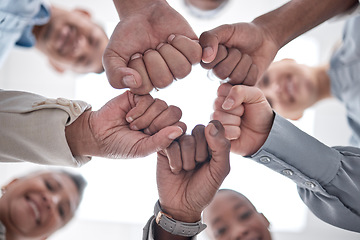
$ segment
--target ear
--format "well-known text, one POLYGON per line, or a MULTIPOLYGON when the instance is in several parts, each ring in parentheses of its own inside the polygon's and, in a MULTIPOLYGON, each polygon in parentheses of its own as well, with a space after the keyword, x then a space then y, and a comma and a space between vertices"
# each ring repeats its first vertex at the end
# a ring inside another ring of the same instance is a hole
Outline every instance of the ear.
POLYGON ((16 178, 14 179, 10 182, 1 188, 1 191, 3 195, 9 187, 20 179, 16 178))
POLYGON ((53 68, 56 72, 60 73, 64 73, 65 71, 65 69, 57 63, 49 58, 48 61, 49 59, 49 63, 53 68))
POLYGON ((77 8, 73 10, 73 11, 81 14, 87 17, 87 18, 91 19, 92 15, 91 16, 90 12, 84 9, 77 8))

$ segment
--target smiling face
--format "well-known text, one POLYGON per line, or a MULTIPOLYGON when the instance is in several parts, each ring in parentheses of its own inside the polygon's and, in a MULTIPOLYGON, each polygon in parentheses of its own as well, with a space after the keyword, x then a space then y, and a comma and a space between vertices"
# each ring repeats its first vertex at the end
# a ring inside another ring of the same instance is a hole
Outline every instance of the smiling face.
POLYGON ((293 59, 285 59, 280 61, 272 63, 261 79, 259 81, 257 85, 264 93, 265 96, 274 110, 284 117, 295 120, 301 117, 305 109, 313 105, 318 100, 317 91, 315 83, 315 79, 310 67, 296 63, 293 59))
POLYGON ((51 19, 47 24, 34 28, 34 32, 37 40, 36 47, 46 55, 53 66, 60 71, 67 70, 71 70, 78 73, 97 72, 102 71, 102 55, 108 42, 108 38, 102 28, 92 21, 88 12, 81 10, 77 10, 69 11, 55 7, 51 7, 51 19))
POLYGON ((204 221, 208 226, 207 232, 212 240, 271 240, 271 236, 268 229, 269 223, 263 214, 257 212, 255 208, 247 198, 237 192, 229 190, 220 190, 215 196, 212 202, 204 211, 204 221))
POLYGON ((7 238, 10 239, 18 237, 36 239, 43 239, 49 236, 58 229, 62 227, 72 219, 80 201, 79 193, 76 186, 71 178, 64 173, 56 172, 47 172, 34 174, 27 177, 15 180, 8 185, 4 194, 1 198, 1 220, 7 229, 7 238))

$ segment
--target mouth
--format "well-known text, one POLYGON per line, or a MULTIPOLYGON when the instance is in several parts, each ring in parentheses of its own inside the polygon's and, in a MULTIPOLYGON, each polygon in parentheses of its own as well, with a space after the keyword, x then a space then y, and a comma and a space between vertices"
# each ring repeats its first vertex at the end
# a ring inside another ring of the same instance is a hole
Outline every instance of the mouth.
POLYGON ((41 221, 41 215, 40 210, 37 204, 28 196, 25 197, 25 198, 28 203, 34 214, 35 220, 37 225, 39 225, 41 221))

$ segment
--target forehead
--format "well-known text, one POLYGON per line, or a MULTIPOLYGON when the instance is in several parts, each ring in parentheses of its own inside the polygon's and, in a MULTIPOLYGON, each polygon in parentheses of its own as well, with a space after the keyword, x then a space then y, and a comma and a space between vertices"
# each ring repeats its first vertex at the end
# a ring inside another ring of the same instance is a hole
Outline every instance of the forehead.
POLYGON ((232 213, 236 210, 240 208, 247 209, 255 209, 248 199, 241 195, 235 192, 229 191, 223 191, 225 192, 221 192, 217 193, 215 197, 211 203, 206 209, 204 216, 206 218, 211 221, 211 219, 215 219, 222 216, 225 216, 232 213))

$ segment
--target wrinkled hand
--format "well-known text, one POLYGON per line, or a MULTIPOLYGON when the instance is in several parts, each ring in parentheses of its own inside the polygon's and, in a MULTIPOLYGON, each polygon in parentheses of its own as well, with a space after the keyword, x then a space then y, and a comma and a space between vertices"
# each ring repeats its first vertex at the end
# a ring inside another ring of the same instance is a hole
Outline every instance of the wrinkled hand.
POLYGON ((214 108, 214 113, 212 114, 212 118, 221 122, 225 129, 225 134, 226 138, 231 140, 231 151, 242 156, 247 156, 253 154, 260 149, 265 142, 271 129, 274 117, 274 113, 260 89, 253 87, 239 85, 235 86, 228 84, 221 84, 218 90, 218 96, 215 101, 214 108))
POLYGON ((99 111, 86 111, 73 123, 66 128, 66 135, 68 143, 74 156, 99 156, 109 158, 132 158, 143 157, 166 148, 171 144, 173 140, 182 135, 186 130, 186 125, 179 121, 182 114, 180 109, 174 106, 169 106, 163 101, 158 99, 154 99, 149 95, 140 96, 132 94, 129 90, 108 102, 99 111))
POLYGON ((158 153, 157 172, 157 183, 158 187, 160 204, 165 212, 171 215, 174 219, 186 222, 195 222, 200 220, 202 211, 210 202, 230 170, 229 158, 230 142, 224 137, 224 129, 218 121, 212 121, 206 128, 201 125, 196 126, 193 130, 191 135, 182 136, 178 141, 174 141, 166 150, 158 153))
POLYGON ((124 16, 116 27, 103 56, 103 61, 106 73, 110 83, 115 88, 129 88, 133 93, 140 94, 145 94, 150 92, 154 88, 163 88, 171 84, 174 78, 184 78, 191 70, 191 65, 200 62, 201 58, 201 48, 197 41, 197 37, 190 26, 184 18, 164 1, 154 1, 152 4, 144 3, 143 8, 137 9, 124 16))
POLYGON ((265 28, 264 29, 260 24, 252 23, 240 23, 223 25, 209 31, 202 33, 199 40, 203 50, 202 61, 202 66, 207 69, 211 69, 215 64, 215 63, 211 64, 216 58, 216 63, 221 62, 223 60, 228 59, 217 66, 215 73, 219 78, 224 79, 229 75, 230 81, 228 82, 234 85, 238 84, 242 84, 251 86, 256 84, 257 80, 261 77, 264 72, 273 60, 279 48, 279 47, 265 28), (231 57, 227 57, 227 52, 223 45, 230 50, 231 57), (230 69, 236 69, 237 74, 231 74, 230 69), (236 62, 232 59, 241 59, 236 62))

